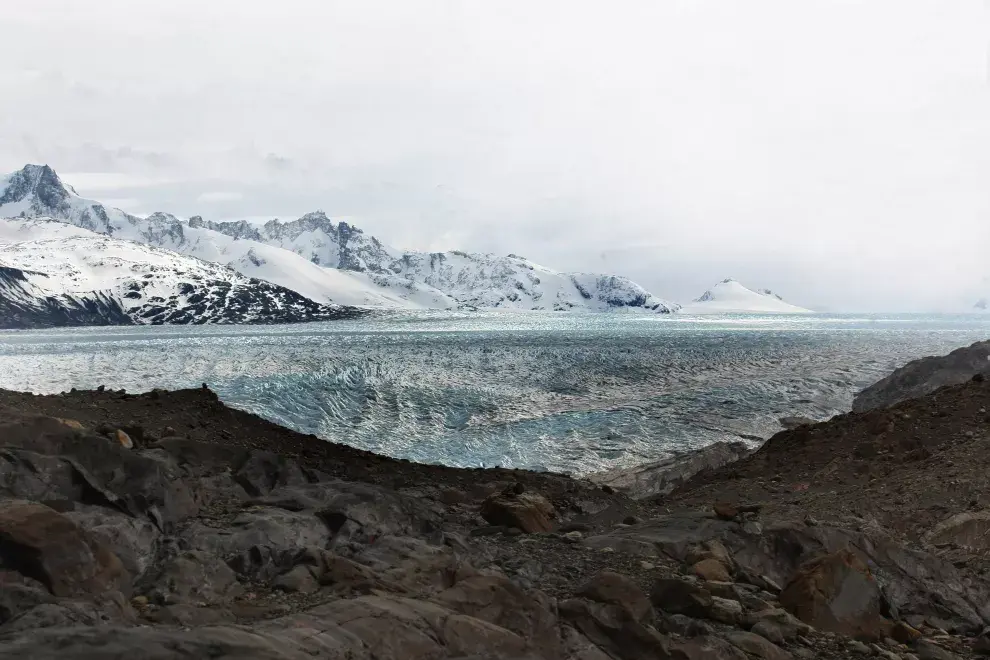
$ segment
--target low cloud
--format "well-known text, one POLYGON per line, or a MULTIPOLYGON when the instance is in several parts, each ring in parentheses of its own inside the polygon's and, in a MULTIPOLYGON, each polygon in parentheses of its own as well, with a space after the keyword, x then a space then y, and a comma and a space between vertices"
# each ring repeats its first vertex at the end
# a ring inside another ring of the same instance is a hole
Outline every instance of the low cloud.
POLYGON ((985 254, 990 241, 990 94, 987 83, 987 5, 976 0, 878 0, 868 3, 836 3, 831 0, 604 4, 534 0, 521 11, 502 3, 428 3, 285 0, 274 13, 266 5, 225 0, 154 3, 36 1, 5 6, 0 78, 13 101, 0 114, 0 166, 9 171, 29 162, 47 162, 91 197, 140 200, 139 208, 218 219, 294 217, 320 207, 399 247, 515 252, 562 270, 604 270, 633 277, 662 297, 688 300, 729 275, 752 287, 769 287, 797 304, 835 309, 931 310, 989 295, 985 254))
POLYGON ((213 192, 204 192, 197 196, 196 201, 203 203, 211 203, 237 201, 242 200, 244 197, 243 193, 230 191, 215 191, 213 192))

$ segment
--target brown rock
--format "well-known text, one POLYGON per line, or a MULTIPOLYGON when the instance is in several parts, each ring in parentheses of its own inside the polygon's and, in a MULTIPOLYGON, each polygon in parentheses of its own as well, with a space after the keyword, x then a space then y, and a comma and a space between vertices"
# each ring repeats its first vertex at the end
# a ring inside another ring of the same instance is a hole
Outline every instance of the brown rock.
POLYGON ((727 640, 741 650, 757 658, 761 658, 765 660, 791 660, 793 656, 789 653, 763 637, 754 633, 739 631, 734 631, 726 635, 727 640))
POLYGON ((553 601, 541 591, 524 589, 504 576, 482 575, 478 574, 458 581, 451 587, 434 596, 434 602, 456 612, 480 619, 510 631, 540 648, 547 657, 555 657, 559 650, 559 637, 553 601))
POLYGON ((890 624, 881 617, 882 599, 879 586, 866 565, 850 550, 842 550, 811 561, 801 566, 780 594, 781 605, 801 620, 818 629, 862 638, 877 639, 884 636, 890 624))
POLYGON ((141 584, 149 586, 143 590, 158 604, 199 603, 212 604, 226 602, 241 594, 243 590, 234 572, 219 558, 201 551, 187 551, 171 558, 156 566, 142 577, 141 584))
POLYGON ((691 639, 678 641, 670 645, 666 654, 660 657, 676 660, 748 660, 748 656, 736 647, 724 640, 713 635, 707 635, 691 639))
POLYGON ((731 503, 725 502, 716 502, 713 506, 713 511, 718 518, 724 520, 734 520, 739 514, 739 510, 737 506, 731 503))
POLYGON ((669 613, 678 613, 697 618, 707 618, 713 603, 713 598, 710 592, 700 586, 685 580, 674 578, 660 578, 655 583, 651 592, 650 599, 655 606, 669 613))
POLYGON ((653 628, 635 621, 626 609, 618 605, 590 602, 584 599, 574 598, 560 602, 559 611, 561 618, 569 623, 583 635, 611 657, 623 660, 639 660, 645 658, 660 658, 679 657, 668 654, 669 639, 653 628))
POLYGON ((688 564, 694 564, 706 559, 715 559, 727 567, 732 567, 733 561, 730 553, 721 541, 713 539, 691 547, 688 551, 685 560, 688 564))
POLYGON ((438 497, 439 501, 447 505, 461 504, 467 501, 468 499, 467 495, 461 490, 454 488, 446 488, 441 490, 438 497))
POLYGON ((617 605, 626 610, 636 622, 640 622, 652 618, 653 610, 649 599, 637 585, 634 581, 627 577, 610 571, 602 571, 577 591, 577 595, 584 597, 596 602, 617 605))
POLYGON ((691 571, 696 575, 707 581, 718 582, 731 582, 731 577, 729 571, 723 563, 713 558, 709 558, 696 563, 691 567, 691 571))
POLYGON ((742 617, 743 613, 742 605, 736 600, 712 596, 712 605, 709 609, 707 616, 713 620, 732 625, 737 624, 742 617))
POLYGON ((783 609, 776 608, 761 611, 755 614, 756 623, 752 626, 751 631, 779 644, 785 641, 794 639, 801 635, 808 635, 812 629, 809 625, 801 621, 783 609))
POLYGON ((0 501, 0 564, 15 567, 20 573, 42 582, 55 596, 67 596, 102 593, 108 591, 123 591, 129 587, 130 578, 117 556, 65 516, 44 505, 22 500, 0 501))
POLYGON ((79 421, 72 419, 56 418, 58 422, 67 427, 71 429, 81 431, 86 429, 79 421))
POLYGON ((536 493, 524 492, 520 494, 515 493, 513 488, 491 495, 484 500, 481 507, 481 516, 492 525, 503 525, 510 528, 517 528, 527 533, 547 532, 553 529, 552 519, 555 515, 554 508, 546 498, 536 493))
POLYGON ((134 442, 128 434, 122 430, 119 429, 115 431, 115 438, 118 443, 122 446, 127 449, 132 449, 134 446, 134 442))
POLYGON ((315 575, 313 567, 305 565, 297 565, 287 572, 277 577, 273 582, 273 586, 277 589, 291 593, 312 593, 319 590, 320 585, 315 575))
POLYGON ((910 644, 921 638, 922 633, 903 621, 899 621, 894 623, 889 632, 889 636, 896 641, 903 644, 910 644))
POLYGON ((337 589, 369 592, 372 588, 385 586, 372 569, 344 557, 327 552, 322 557, 322 565, 317 568, 324 570, 319 576, 320 585, 332 585, 337 589))

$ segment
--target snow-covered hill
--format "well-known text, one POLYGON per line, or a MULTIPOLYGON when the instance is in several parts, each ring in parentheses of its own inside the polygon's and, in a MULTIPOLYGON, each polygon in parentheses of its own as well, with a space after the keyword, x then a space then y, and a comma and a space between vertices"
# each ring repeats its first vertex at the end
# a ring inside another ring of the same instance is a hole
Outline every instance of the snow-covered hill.
POLYGON ((752 290, 731 279, 725 279, 691 303, 682 307, 681 312, 685 314, 749 313, 791 314, 800 313, 811 313, 811 311, 788 303, 768 289, 752 290))
POLYGON ((321 212, 310 213, 292 222, 273 220, 261 225, 239 222, 208 222, 197 216, 186 221, 161 212, 142 219, 77 195, 50 167, 31 165, 0 180, 0 216, 49 216, 86 229, 155 246, 229 266, 243 274, 271 281, 318 302, 369 307, 408 308, 492 307, 498 308, 559 310, 580 309, 601 311, 623 307, 662 313, 676 311, 679 305, 658 298, 628 279, 612 275, 558 272, 515 256, 501 256, 453 251, 436 253, 402 252, 344 222, 334 222, 321 212))
POLYGON ((333 319, 354 314, 350 309, 320 304, 281 286, 242 275, 227 267, 194 259, 174 252, 100 234, 49 219, 0 219, 0 327, 9 328, 84 325, 219 323, 282 323, 333 319))

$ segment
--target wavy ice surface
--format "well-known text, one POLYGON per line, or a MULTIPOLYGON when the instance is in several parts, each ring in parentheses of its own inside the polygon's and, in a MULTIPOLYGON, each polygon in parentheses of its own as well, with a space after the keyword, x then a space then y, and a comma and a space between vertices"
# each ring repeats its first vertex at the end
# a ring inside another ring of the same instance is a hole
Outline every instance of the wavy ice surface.
POLYGON ((822 418, 848 410, 854 393, 906 361, 925 354, 940 353, 985 337, 990 329, 988 317, 757 317, 721 320, 591 314, 567 315, 540 313, 449 313, 429 312, 354 321, 260 328, 196 327, 89 329, 0 333, 0 387, 49 392, 102 385, 137 391, 158 387, 196 386, 207 381, 225 401, 306 433, 403 458, 463 466, 498 465, 581 473, 640 463, 719 440, 768 436, 779 430, 777 418, 791 414, 822 418))

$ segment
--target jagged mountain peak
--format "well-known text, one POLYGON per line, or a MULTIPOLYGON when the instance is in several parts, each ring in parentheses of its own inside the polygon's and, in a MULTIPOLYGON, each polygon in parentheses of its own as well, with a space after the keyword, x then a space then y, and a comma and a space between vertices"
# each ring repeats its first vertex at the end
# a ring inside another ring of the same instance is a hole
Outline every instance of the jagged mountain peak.
MULTIPOLYGON (((306 231, 322 230, 329 235, 335 236, 347 237, 364 234, 363 230, 343 220, 335 222, 322 209, 304 214, 295 220, 283 221, 276 218, 265 223, 265 232, 270 235, 292 236, 293 238, 306 231)), ((375 238, 371 236, 371 240, 378 242, 375 238)))
POLYGON ((56 172, 48 165, 27 164, 21 169, 12 173, 0 180, 0 205, 35 199, 46 206, 55 207, 66 202, 69 196, 77 194, 71 187, 64 184, 56 172))

